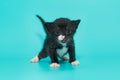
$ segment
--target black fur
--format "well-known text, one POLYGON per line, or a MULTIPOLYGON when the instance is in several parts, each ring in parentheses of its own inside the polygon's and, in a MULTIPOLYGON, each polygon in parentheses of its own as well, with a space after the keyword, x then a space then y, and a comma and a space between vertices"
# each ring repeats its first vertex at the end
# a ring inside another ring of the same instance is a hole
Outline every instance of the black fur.
POLYGON ((65 39, 60 42, 65 43, 66 43, 66 46, 68 49, 67 53, 69 53, 69 57, 70 57, 69 61, 70 63, 76 60, 75 55, 75 48, 74 41, 73 37, 80 22, 80 20, 70 20, 66 18, 61 18, 57 19, 53 22, 45 22, 41 17, 37 15, 38 19, 39 18, 43 25, 47 35, 45 40, 44 45, 42 50, 38 55, 39 60, 48 56, 50 56, 51 62, 54 63, 59 63, 58 58, 56 57, 58 57, 56 49, 60 49, 64 46, 61 44, 60 44, 57 38, 59 35, 65 35, 65 39))

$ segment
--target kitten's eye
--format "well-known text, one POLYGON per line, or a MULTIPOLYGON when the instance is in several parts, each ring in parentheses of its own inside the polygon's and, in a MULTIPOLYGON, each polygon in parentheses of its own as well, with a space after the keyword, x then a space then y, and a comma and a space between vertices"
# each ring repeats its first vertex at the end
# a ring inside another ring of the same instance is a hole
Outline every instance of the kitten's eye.
POLYGON ((60 32, 55 32, 55 35, 58 35, 56 36, 60 35, 60 32))
POLYGON ((71 32, 71 30, 67 30, 66 33, 66 34, 70 34, 71 32))

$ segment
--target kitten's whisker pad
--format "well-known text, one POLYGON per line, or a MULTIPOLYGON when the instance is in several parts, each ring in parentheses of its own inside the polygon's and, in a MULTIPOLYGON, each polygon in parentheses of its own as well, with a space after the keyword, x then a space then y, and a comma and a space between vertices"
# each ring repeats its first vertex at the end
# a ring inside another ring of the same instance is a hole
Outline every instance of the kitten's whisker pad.
POLYGON ((66 37, 63 35, 59 35, 58 37, 58 41, 59 39, 60 41, 64 39, 66 37))

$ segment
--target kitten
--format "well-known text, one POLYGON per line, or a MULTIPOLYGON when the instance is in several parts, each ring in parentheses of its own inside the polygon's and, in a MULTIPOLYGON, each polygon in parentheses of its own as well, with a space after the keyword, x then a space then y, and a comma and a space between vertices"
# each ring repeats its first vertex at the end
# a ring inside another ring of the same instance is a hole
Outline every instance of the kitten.
POLYGON ((75 53, 75 48, 74 41, 73 37, 79 24, 81 20, 72 20, 65 18, 61 18, 57 19, 53 22, 46 22, 38 15, 36 16, 39 18, 42 23, 42 24, 44 27, 46 34, 47 34, 46 37, 44 44, 44 46, 40 53, 30 61, 33 62, 38 62, 39 60, 48 56, 50 57, 51 61, 50 67, 59 67, 60 65, 58 60, 58 56, 59 57, 64 60, 68 60, 68 57, 64 56, 68 53, 69 53, 69 59, 70 57, 69 62, 73 65, 78 65, 79 63, 80 62, 76 60, 75 53))

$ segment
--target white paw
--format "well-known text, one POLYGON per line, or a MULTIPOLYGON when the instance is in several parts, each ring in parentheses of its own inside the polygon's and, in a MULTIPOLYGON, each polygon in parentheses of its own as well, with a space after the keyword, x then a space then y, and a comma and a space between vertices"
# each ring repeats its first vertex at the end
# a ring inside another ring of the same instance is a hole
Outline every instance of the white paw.
POLYGON ((35 57, 30 60, 30 62, 35 63, 39 61, 39 60, 38 56, 35 57))
POLYGON ((63 56, 62 59, 64 60, 68 60, 70 59, 66 56, 63 56))
POLYGON ((60 67, 60 64, 56 63, 51 63, 50 66, 52 68, 56 68, 60 67))
POLYGON ((80 62, 76 60, 76 61, 71 62, 72 65, 75 66, 79 65, 80 63, 80 62))

